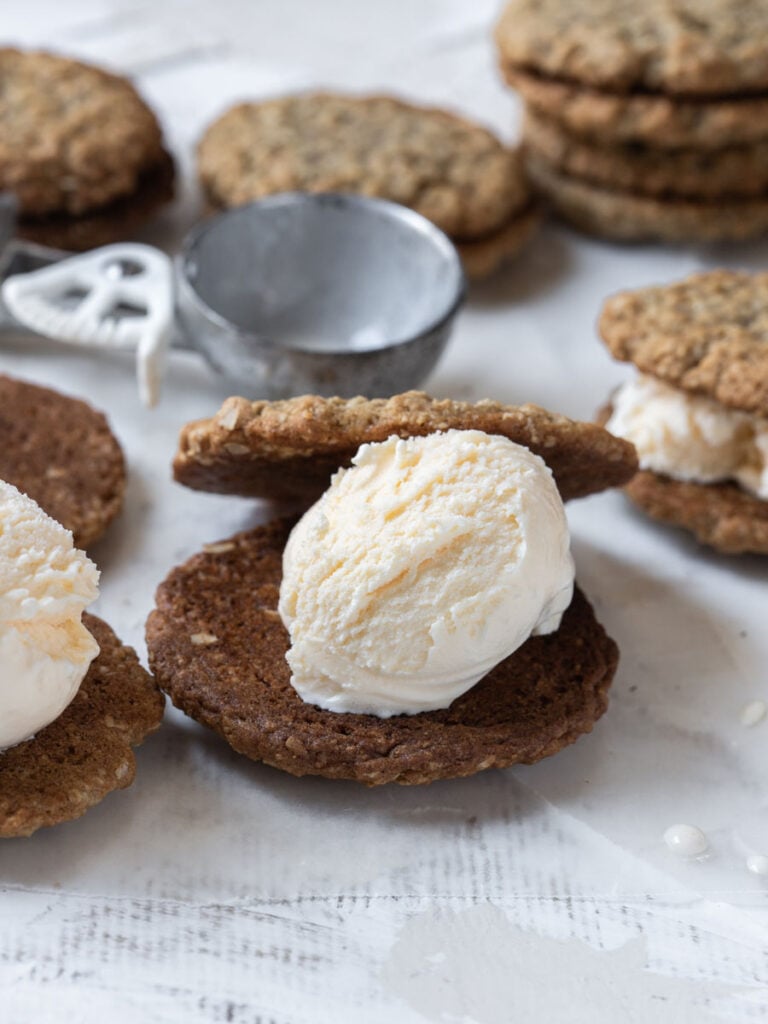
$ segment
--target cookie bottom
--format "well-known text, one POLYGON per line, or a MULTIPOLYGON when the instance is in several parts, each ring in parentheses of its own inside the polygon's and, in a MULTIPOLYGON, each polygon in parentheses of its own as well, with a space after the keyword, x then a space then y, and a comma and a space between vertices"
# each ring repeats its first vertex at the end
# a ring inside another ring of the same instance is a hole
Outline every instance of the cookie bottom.
POLYGON ((623 489, 631 500, 647 514, 656 520, 688 530, 699 542, 724 554, 768 554, 768 503, 749 494, 733 483, 716 483, 704 484, 679 481, 644 469, 638 473, 623 489))
POLYGON ((535 233, 541 223, 541 214, 537 208, 528 206, 524 211, 515 213, 504 226, 491 234, 471 241, 454 241, 466 274, 472 280, 478 280, 487 277, 509 259, 517 255, 535 233))
POLYGON ((72 531, 76 548, 85 548, 99 538, 122 508, 126 481, 125 465, 122 451, 104 416, 82 401, 21 380, 0 375, 0 434, 3 440, 0 450, 0 479, 12 484, 32 498, 53 518, 72 531))
POLYGON ((92 664, 75 698, 61 716, 31 739, 0 753, 0 838, 28 836, 41 827, 55 825, 78 817, 114 790, 128 787, 135 777, 135 760, 132 748, 160 726, 164 709, 163 696, 130 647, 124 646, 105 622, 86 613, 83 622, 99 643, 100 653, 92 664))
POLYGON ((153 216, 158 209, 173 198, 175 171, 173 158, 165 152, 162 160, 144 173, 135 192, 106 206, 78 216, 59 214, 36 218, 22 217, 17 224, 16 233, 19 237, 35 243, 69 251, 82 251, 130 239, 143 224, 153 216))
POLYGON ((706 201, 656 198, 594 185, 581 179, 561 173, 532 153, 528 152, 526 162, 531 180, 539 193, 546 198, 556 213, 579 229, 596 236, 618 241, 658 240, 672 242, 703 242, 747 239, 768 233, 768 197, 740 200, 706 201))
POLYGON ((533 762, 553 754, 590 730, 607 707, 607 692, 618 662, 618 648, 596 621, 589 603, 578 590, 556 633, 531 639, 445 710, 382 719, 369 715, 333 713, 303 702, 291 685, 286 655, 290 641, 277 610, 284 546, 293 522, 277 521, 219 543, 174 570, 157 590, 157 606, 146 623, 150 663, 158 682, 179 709, 220 734, 238 752, 298 776, 313 775, 358 781, 370 786, 391 782, 417 784, 470 775, 484 769, 533 762))
POLYGON ((612 93, 569 81, 549 77, 503 63, 502 70, 506 81, 518 91, 529 106, 542 114, 556 120, 570 133, 590 139, 603 145, 610 143, 644 143, 659 149, 695 148, 705 150, 737 145, 747 145, 768 140, 768 95, 753 94, 706 100, 668 96, 661 93, 612 93))

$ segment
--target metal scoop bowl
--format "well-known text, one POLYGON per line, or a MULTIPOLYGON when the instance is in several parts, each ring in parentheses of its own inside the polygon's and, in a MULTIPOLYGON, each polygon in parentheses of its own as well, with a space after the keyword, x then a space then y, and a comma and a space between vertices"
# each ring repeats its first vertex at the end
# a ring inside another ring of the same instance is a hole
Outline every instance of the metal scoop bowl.
POLYGON ((417 213, 388 201, 351 195, 286 193, 219 214, 197 226, 186 238, 172 274, 167 256, 146 246, 114 246, 75 257, 14 242, 6 248, 3 298, 15 321, 64 341, 137 347, 142 393, 149 405, 157 399, 163 352, 168 344, 198 350, 215 370, 231 379, 239 392, 249 397, 280 398, 299 394, 384 396, 418 386, 432 370, 448 340, 456 312, 464 299, 465 283, 458 254, 443 232, 417 213), (120 322, 127 310, 131 324, 120 322))
POLYGON ((324 395, 388 395, 420 384, 433 368, 445 345, 465 291, 460 259, 447 237, 426 219, 408 209, 386 201, 351 195, 286 193, 227 212, 197 227, 188 237, 177 266, 177 321, 190 346, 199 349, 218 371, 257 389, 260 396, 275 398, 308 392, 324 395))

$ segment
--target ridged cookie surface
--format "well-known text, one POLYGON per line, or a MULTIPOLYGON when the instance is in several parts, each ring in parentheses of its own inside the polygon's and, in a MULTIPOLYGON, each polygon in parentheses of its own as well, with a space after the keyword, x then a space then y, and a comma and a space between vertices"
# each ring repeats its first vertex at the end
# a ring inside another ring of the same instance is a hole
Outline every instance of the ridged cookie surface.
POLYGON ((724 270, 717 270, 693 275, 677 283, 618 293, 606 301, 599 322, 600 333, 615 358, 632 362, 641 370, 685 390, 706 395, 728 407, 768 417, 768 273, 753 274, 724 270))

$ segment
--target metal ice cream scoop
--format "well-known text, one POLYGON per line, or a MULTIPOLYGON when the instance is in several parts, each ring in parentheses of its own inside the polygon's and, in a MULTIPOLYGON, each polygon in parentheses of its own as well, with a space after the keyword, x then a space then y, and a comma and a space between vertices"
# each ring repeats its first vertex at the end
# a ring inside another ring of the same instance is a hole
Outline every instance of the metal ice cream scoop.
POLYGON ((61 341, 105 347, 135 347, 140 390, 147 405, 157 400, 167 344, 198 350, 215 370, 236 382, 239 391, 255 397, 278 398, 308 392, 323 395, 388 395, 420 384, 434 366, 445 345, 464 294, 464 279, 457 251, 442 232, 419 214, 387 201, 351 195, 286 193, 217 215, 194 229, 186 238, 175 264, 159 250, 139 244, 120 244, 73 256, 11 239, 15 220, 14 200, 0 195, 0 278, 3 303, 12 323, 61 341))

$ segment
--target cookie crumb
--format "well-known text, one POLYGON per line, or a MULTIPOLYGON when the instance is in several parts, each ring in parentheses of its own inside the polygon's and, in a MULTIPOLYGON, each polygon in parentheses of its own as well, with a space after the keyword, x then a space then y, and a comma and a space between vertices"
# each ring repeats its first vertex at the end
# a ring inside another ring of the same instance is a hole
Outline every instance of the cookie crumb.
POLYGON ((201 632, 190 635, 190 640, 193 645, 202 646, 212 645, 213 644, 218 643, 218 637, 212 633, 201 632))
POLYGON ((747 857, 746 862, 747 870, 756 875, 763 876, 768 875, 768 856, 761 854, 753 854, 747 857))
POLYGON ((765 718, 768 713, 768 705, 763 700, 754 700, 745 705, 741 713, 740 719, 742 724, 746 727, 752 727, 760 723, 765 718))
POLYGON ((239 411, 236 405, 231 405, 221 410, 217 416, 217 420, 220 425, 227 430, 231 430, 235 428, 237 424, 239 415, 239 411))

